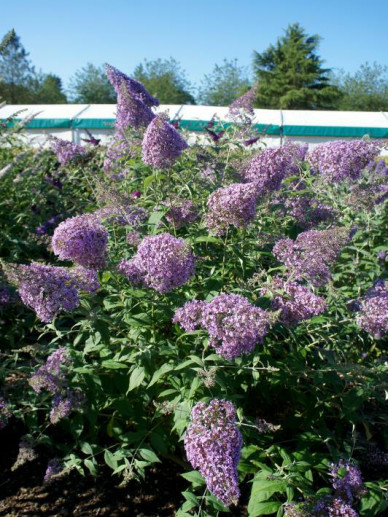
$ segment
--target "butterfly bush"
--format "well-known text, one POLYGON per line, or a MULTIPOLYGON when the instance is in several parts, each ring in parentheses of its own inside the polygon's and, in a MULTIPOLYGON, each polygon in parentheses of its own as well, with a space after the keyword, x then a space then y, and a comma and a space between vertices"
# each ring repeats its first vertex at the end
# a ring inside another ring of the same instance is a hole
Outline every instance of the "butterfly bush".
POLYGON ((299 234, 295 241, 288 238, 282 239, 276 243, 273 249, 273 253, 279 261, 285 264, 295 280, 306 279, 314 286, 321 286, 327 283, 330 278, 330 268, 334 263, 341 250, 348 240, 349 233, 346 229, 340 228, 333 228, 328 230, 310 230, 299 234))
POLYGON ((126 131, 129 127, 138 128, 147 126, 155 116, 150 108, 159 105, 158 100, 149 94, 143 85, 137 81, 129 77, 111 65, 106 64, 105 69, 108 78, 114 88, 117 95, 117 107, 116 122, 115 126, 118 133, 121 134, 126 131))
POLYGON ((52 424, 56 424, 62 419, 68 416, 73 410, 77 409, 81 406, 83 399, 80 393, 72 390, 68 387, 67 374, 67 369, 71 363, 71 359, 67 350, 65 347, 61 347, 50 355, 47 359, 45 364, 38 368, 29 379, 29 383, 36 393, 40 393, 42 389, 46 390, 53 395, 51 408, 49 417, 52 424))
POLYGON ((208 210, 205 219, 205 223, 208 229, 217 235, 223 235, 227 230, 229 226, 234 226, 237 228, 245 228, 253 221, 256 215, 256 209, 258 198, 258 191, 254 183, 236 183, 218 189, 209 196, 207 203, 208 210))
POLYGON ((268 148, 256 155, 248 164, 243 166, 241 173, 246 181, 255 183, 260 194, 264 195, 279 189, 283 180, 288 176, 297 174, 299 167, 299 163, 302 162, 307 151, 307 147, 303 145, 299 145, 292 142, 288 142, 280 148, 268 148))
POLYGON ((371 289, 367 290, 364 297, 360 298, 360 311, 356 318, 358 326, 378 339, 382 338, 388 331, 388 283, 381 280, 375 283, 377 284, 371 289))
POLYGON ((257 344, 262 342, 269 329, 271 318, 267 312, 252 305, 244 296, 229 294, 222 294, 215 297, 211 302, 195 301, 188 302, 181 308, 176 311, 173 319, 173 323, 178 323, 187 331, 192 331, 199 327, 206 329, 210 335, 209 345, 215 348, 216 352, 227 359, 231 359, 252 352, 257 344))
POLYGON ((52 239, 52 247, 55 254, 62 260, 72 260, 77 264, 87 268, 99 269, 103 268, 106 262, 108 235, 106 228, 99 222, 97 218, 88 214, 65 219, 55 230, 52 239))
POLYGON ((60 164, 63 165, 67 164, 75 159, 86 155, 87 152, 85 148, 81 146, 71 142, 55 137, 50 137, 50 145, 51 149, 56 155, 60 164))
POLYGON ((253 104, 256 98, 257 94, 258 86, 258 82, 244 94, 235 100, 229 107, 229 111, 228 113, 231 118, 237 122, 245 122, 251 119, 254 115, 254 111, 253 104))
POLYGON ((143 285, 152 288, 161 293, 168 293, 186 283, 195 274, 195 260, 191 249, 183 239, 175 237, 167 233, 149 236, 143 239, 137 248, 137 252, 133 258, 129 260, 123 259, 119 265, 118 269, 129 281, 135 285, 143 285))
POLYGON ((282 200, 285 209, 285 213, 293 217, 301 228, 307 229, 317 225, 320 223, 333 221, 336 217, 337 213, 331 206, 320 202, 319 200, 307 195, 301 195, 299 196, 285 196, 282 200))
POLYGON ((342 141, 338 140, 336 141, 326 142, 315 147, 307 156, 307 160, 315 172, 319 173, 322 177, 331 182, 339 182, 348 179, 357 179, 362 171, 380 152, 380 144, 373 141, 358 140, 342 141))
POLYGON ((327 304, 325 300, 321 297, 317 296, 310 290, 306 287, 294 282, 284 280, 278 277, 273 278, 270 286, 262 288, 260 292, 263 296, 270 293, 275 293, 271 302, 271 308, 276 311, 281 309, 281 314, 279 319, 284 325, 293 326, 297 324, 301 321, 306 320, 318 315, 326 310, 327 304))
POLYGON ((360 499, 367 492, 362 481, 360 469, 354 463, 349 460, 344 460, 342 459, 336 464, 331 465, 330 472, 332 476, 332 485, 335 492, 335 497, 339 498, 351 505, 356 499, 360 499), (344 470, 344 474, 340 478, 340 472, 344 470))
POLYGON ((171 167, 184 150, 188 147, 186 142, 172 125, 161 116, 156 116, 148 126, 145 132, 142 144, 142 158, 144 163, 156 168, 162 169, 171 167))
POLYGON ((124 85, 130 94, 135 97, 142 101, 144 105, 150 107, 159 105, 159 102, 156 98, 149 94, 145 87, 139 82, 131 78, 111 65, 106 63, 105 66, 106 74, 114 89, 117 95, 121 95, 122 87, 124 85))
POLYGON ((241 433, 236 425, 236 412, 232 403, 226 400, 216 400, 210 401, 208 405, 204 402, 197 403, 192 410, 190 423, 184 437, 184 445, 187 457, 194 469, 198 469, 205 479, 207 487, 226 507, 237 503, 240 495, 238 484, 238 477, 237 468, 240 457, 243 442, 241 433))
POLYGON ((4 398, 5 397, 0 396, 0 430, 4 428, 7 424, 9 419, 12 415, 9 409, 9 406, 4 398))
POLYGON ((56 480, 56 476, 57 476, 62 472, 63 468, 62 464, 58 458, 52 458, 48 463, 44 477, 43 483, 48 484, 49 484, 56 480))
POLYGON ((72 311, 80 305, 79 292, 93 293, 99 288, 99 284, 96 272, 85 270, 82 268, 69 269, 61 267, 49 266, 33 263, 29 265, 15 265, 6 272, 10 281, 16 283, 18 287, 18 292, 23 303, 34 310, 40 320, 47 323, 51 322, 56 314, 61 310, 67 312, 72 311))
POLYGON ((170 201, 166 201, 161 204, 166 205, 169 209, 165 215, 167 221, 177 229, 178 229, 193 222, 198 218, 198 214, 197 210, 195 206, 191 200, 181 199, 176 198, 170 201))

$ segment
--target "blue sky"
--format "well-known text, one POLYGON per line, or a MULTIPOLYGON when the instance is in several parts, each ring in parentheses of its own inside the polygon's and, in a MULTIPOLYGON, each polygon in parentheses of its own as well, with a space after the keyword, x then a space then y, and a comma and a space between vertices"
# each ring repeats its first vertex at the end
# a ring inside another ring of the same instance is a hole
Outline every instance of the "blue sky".
POLYGON ((216 63, 221 64, 224 58, 237 58, 240 65, 251 67, 253 49, 262 52, 280 36, 289 23, 299 21, 309 34, 317 33, 323 38, 318 52, 328 67, 353 72, 366 61, 388 65, 388 0, 146 0, 11 0, 0 4, 0 36, 14 27, 36 68, 44 72, 58 74, 67 86, 70 77, 88 62, 98 65, 109 62, 129 74, 140 61, 173 56, 180 62, 192 82, 199 83, 204 74, 210 73, 216 63))

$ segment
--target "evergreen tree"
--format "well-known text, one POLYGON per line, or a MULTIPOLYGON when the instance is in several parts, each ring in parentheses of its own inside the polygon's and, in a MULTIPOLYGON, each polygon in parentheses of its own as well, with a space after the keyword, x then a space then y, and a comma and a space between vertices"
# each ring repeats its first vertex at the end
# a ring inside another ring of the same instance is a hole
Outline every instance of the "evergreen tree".
POLYGON ((116 94, 106 75, 103 67, 97 67, 89 62, 85 67, 75 73, 75 74, 70 81, 70 92, 71 100, 76 103, 93 104, 116 104, 116 94))
POLYGON ((33 102, 39 104, 56 104, 67 103, 67 99, 65 94, 63 91, 62 83, 61 79, 57 76, 52 74, 41 74, 35 76, 33 91, 33 102))
POLYGON ((19 36, 12 30, 4 39, 5 43, 0 54, 0 97, 9 104, 21 104, 30 103, 33 99, 33 93, 31 89, 34 76, 34 68, 28 58, 28 54, 21 43, 19 36))
POLYGON ((151 61, 145 60, 143 64, 138 64, 134 71, 133 77, 144 85, 147 90, 160 101, 161 104, 195 104, 195 100, 193 96, 190 92, 192 88, 189 82, 186 78, 185 73, 181 66, 174 58, 170 57, 169 59, 162 60, 161 58, 151 61))
POLYGON ((366 63, 361 66, 359 70, 353 74, 346 74, 342 71, 333 77, 333 81, 341 91, 341 97, 338 104, 338 109, 346 111, 348 110, 357 111, 388 111, 388 67, 380 65, 376 63, 371 64, 366 63))
POLYGON ((321 38, 317 35, 307 35, 304 29, 296 22, 287 28, 284 36, 278 39, 276 45, 270 45, 267 50, 262 53, 254 52, 254 71, 259 83, 256 106, 260 108, 285 109, 333 109, 339 97, 339 90, 334 86, 330 85, 330 70, 322 67, 323 62, 316 52, 321 38))
POLYGON ((200 103, 205 105, 220 106, 228 106, 251 87, 244 67, 238 65, 237 59, 227 60, 225 58, 221 66, 216 64, 212 72, 204 77, 199 88, 198 98, 200 103))

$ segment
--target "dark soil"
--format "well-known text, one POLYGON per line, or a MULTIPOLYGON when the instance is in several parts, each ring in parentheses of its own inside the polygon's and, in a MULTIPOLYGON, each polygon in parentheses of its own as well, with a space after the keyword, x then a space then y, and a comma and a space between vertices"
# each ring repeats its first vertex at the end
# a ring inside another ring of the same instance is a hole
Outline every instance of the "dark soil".
MULTIPOLYGON (((149 470, 145 480, 140 483, 132 481, 125 487, 119 487, 120 479, 112 476, 108 469, 101 474, 97 480, 90 476, 83 477, 75 471, 46 485, 42 484, 48 458, 39 457, 35 460, 20 467, 12 472, 11 467, 17 456, 20 434, 6 428, 0 432, 0 517, 83 516, 104 516, 115 517, 119 516, 136 517, 172 517, 184 501, 181 492, 190 486, 180 475, 185 469, 168 460, 149 470)), ((246 510, 241 507, 226 515, 237 517, 247 516, 246 510)))

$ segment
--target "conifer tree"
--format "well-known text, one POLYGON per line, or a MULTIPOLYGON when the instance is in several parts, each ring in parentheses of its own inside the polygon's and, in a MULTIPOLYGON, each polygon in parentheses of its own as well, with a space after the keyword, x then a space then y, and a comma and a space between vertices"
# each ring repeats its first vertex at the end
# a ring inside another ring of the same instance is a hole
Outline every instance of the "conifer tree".
POLYGON ((307 35, 304 29, 297 22, 287 28, 283 37, 279 38, 275 45, 270 45, 267 50, 262 53, 254 52, 254 72, 259 83, 256 106, 260 108, 285 109, 334 109, 339 95, 338 89, 330 84, 330 69, 322 68, 323 60, 316 54, 320 39, 318 35, 307 35))

